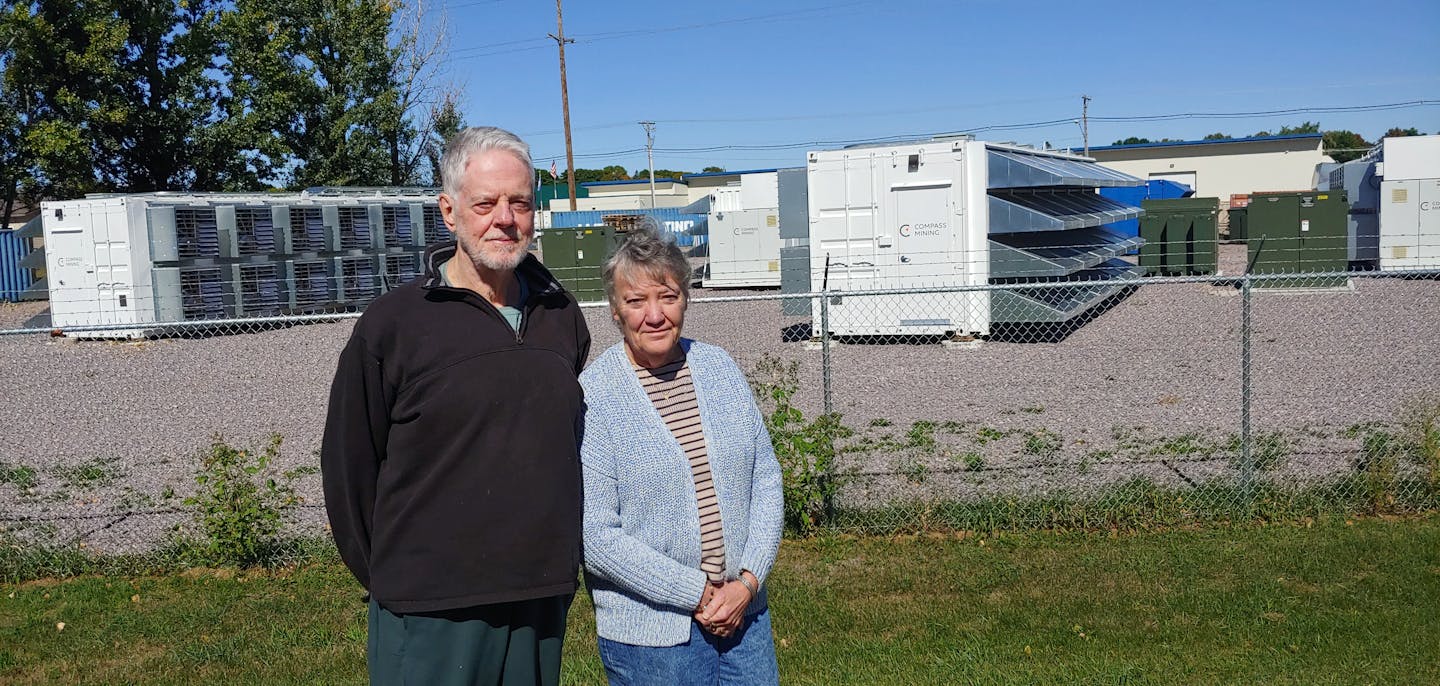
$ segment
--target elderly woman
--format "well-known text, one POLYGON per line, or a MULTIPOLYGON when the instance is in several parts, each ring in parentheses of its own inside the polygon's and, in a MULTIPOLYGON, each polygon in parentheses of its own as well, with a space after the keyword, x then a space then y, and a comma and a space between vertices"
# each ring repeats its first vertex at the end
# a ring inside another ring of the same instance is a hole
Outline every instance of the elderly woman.
POLYGON ((585 494, 583 541, 587 585, 595 604, 599 651, 611 684, 778 684, 765 581, 777 552, 783 524, 783 501, 780 471, 765 425, 743 373, 722 349, 682 337, 691 271, 684 254, 651 223, 632 230, 602 271, 613 318, 624 340, 602 353, 580 377, 586 404, 581 454, 585 494))

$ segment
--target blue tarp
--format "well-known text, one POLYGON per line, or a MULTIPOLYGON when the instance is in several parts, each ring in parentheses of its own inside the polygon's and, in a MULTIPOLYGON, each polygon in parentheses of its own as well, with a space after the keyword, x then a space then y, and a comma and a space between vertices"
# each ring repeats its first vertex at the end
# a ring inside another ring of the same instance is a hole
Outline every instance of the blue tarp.
POLYGON ((28 244, 17 235, 18 231, 0 230, 0 301, 17 301, 21 294, 35 282, 32 272, 19 266, 21 260, 30 253, 28 244))
POLYGON ((604 217, 615 215, 649 215, 655 218, 661 229, 671 232, 674 236, 678 245, 682 247, 696 246, 705 244, 708 237, 705 231, 707 223, 707 215, 682 213, 680 208, 597 210, 566 212, 552 212, 550 225, 554 228, 568 228, 592 226, 604 226, 604 217))
MULTIPOLYGON (((1167 180, 1149 180, 1145 185, 1133 187, 1108 187, 1100 189, 1099 195, 1129 206, 1140 207, 1143 200, 1150 199, 1171 199, 1189 197, 1194 194, 1194 190, 1187 185, 1167 180)), ((1109 231, 1128 237, 1139 236, 1139 219, 1131 219, 1107 225, 1109 231)))

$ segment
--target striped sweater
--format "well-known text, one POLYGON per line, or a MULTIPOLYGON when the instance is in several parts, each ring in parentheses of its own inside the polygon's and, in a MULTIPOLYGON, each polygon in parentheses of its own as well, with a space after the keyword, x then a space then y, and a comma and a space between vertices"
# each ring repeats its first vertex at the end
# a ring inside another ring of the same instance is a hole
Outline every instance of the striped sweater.
MULTIPOLYGON (((691 615, 703 593, 707 577, 701 570, 700 522, 690 462, 644 391, 621 342, 602 353, 580 377, 586 400, 581 458, 585 492, 583 541, 586 579, 596 609, 597 633, 608 640, 643 646, 679 645, 689 639, 691 615)), ((714 483, 722 516, 726 579, 733 579, 746 568, 764 583, 778 550, 783 521, 781 474, 763 421, 744 376, 724 350, 682 338, 696 392, 714 483)), ((764 589, 747 611, 756 614, 767 605, 764 589)))

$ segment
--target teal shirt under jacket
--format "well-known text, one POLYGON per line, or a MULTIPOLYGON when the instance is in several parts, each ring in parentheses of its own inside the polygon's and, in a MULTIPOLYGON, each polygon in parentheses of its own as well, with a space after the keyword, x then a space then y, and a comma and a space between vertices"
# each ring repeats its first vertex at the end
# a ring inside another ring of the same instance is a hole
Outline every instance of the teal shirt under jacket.
MULTIPOLYGON (((706 576, 699 568, 701 549, 699 517, 690 463, 640 385, 621 342, 602 353, 579 377, 586 397, 581 455, 584 489, 583 551, 587 585, 594 601, 598 634, 605 639, 640 646, 672 646, 689 640, 691 616, 704 591, 706 576)), ((763 419, 744 374, 723 349, 682 338, 691 371, 721 513, 726 554, 726 578, 735 579, 744 568, 761 580, 762 591, 746 611, 753 615, 766 607, 767 595, 763 586, 777 553, 783 527, 783 496, 781 474, 763 419)))

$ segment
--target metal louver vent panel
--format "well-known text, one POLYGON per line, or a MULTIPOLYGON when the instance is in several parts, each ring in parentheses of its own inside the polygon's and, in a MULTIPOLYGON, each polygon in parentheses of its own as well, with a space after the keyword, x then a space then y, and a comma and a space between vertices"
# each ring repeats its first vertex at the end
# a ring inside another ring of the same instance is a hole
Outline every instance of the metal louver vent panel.
POLYGON ((428 205, 424 207, 423 215, 425 238, 427 244, 439 243, 449 240, 450 234, 444 223, 438 206, 428 205))
POLYGON ((419 272, 418 266, 419 262, 418 257, 414 255, 392 255, 387 257, 385 271, 385 285, 387 290, 395 288, 416 277, 419 272))
POLYGON ((270 254, 276 251, 276 235, 270 210, 266 208, 242 208, 236 208, 236 232, 237 248, 240 255, 248 256, 270 254))
POLYGON ((995 192, 989 195, 990 234, 1025 232, 1054 231, 1094 227, 1140 217, 1143 212, 1140 208, 1124 205, 1089 191, 995 192))
POLYGON ((325 250, 325 238, 326 230, 324 224, 322 210, 318 207, 292 207, 290 211, 293 250, 297 252, 316 252, 325 250))
POLYGON ((1070 186, 1097 187, 1138 186, 1146 183, 1139 178, 1103 167, 1097 163, 1038 154, 1028 154, 1018 151, 987 149, 988 187, 992 189, 1007 188, 1070 186))
POLYGON ((226 315, 225 311, 224 284, 221 270, 217 268, 205 268, 203 269, 181 269, 180 274, 182 309, 182 315, 185 320, 197 320, 222 318, 226 315))
POLYGON ((399 207, 383 207, 384 231, 384 241, 387 248, 401 247, 413 244, 414 234, 409 207, 403 206, 399 207))
POLYGON ((294 288, 296 307, 301 308, 317 306, 328 303, 331 299, 329 294, 331 285, 326 263, 322 261, 294 262, 294 288))
POLYGON ((258 315, 279 315, 282 310, 282 294, 283 290, 278 265, 272 264, 240 266, 240 289, 243 314, 258 315))
POLYGON ((342 250, 366 249, 370 247, 371 237, 371 230, 367 207, 339 207, 338 212, 340 231, 340 246, 342 250))
POLYGON ((218 257, 220 252, 220 244, 217 223, 214 208, 179 208, 175 209, 176 235, 178 254, 181 259, 209 258, 218 257))
POLYGON ((1096 267, 1076 273, 1068 286, 1041 288, 1018 288, 1010 290, 997 290, 992 293, 992 321, 998 323, 1065 322, 1097 305, 1131 285, 1128 281, 1139 279, 1143 272, 1139 267, 1118 259, 1112 259, 1096 267))
POLYGON ((360 305, 367 304, 380 294, 380 280, 376 272, 375 259, 367 257, 341 258, 339 279, 344 300, 349 305, 360 305))
POLYGON ((991 279, 1032 278, 1065 276, 1103 264, 1110 259, 1127 253, 1143 244, 1143 240, 1137 237, 1125 237, 1096 227, 1071 231, 1001 234, 993 236, 989 241, 991 279))

